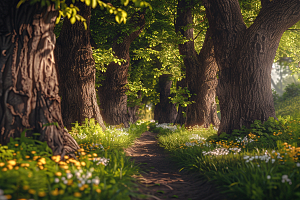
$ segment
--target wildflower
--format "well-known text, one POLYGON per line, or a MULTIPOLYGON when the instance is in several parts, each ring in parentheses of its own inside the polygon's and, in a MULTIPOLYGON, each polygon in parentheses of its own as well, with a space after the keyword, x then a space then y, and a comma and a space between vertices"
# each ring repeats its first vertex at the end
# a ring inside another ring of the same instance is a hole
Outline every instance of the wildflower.
POLYGON ((59 178, 55 178, 54 181, 56 183, 60 182, 59 181, 59 178))
POLYGON ((101 189, 97 188, 99 189, 96 189, 97 194, 98 193, 101 193, 101 189))
POLYGON ((37 193, 36 192, 35 190, 31 189, 30 190, 29 188, 28 193, 33 194, 37 193))
POLYGON ((58 189, 56 188, 55 190, 51 191, 51 193, 53 196, 57 196, 59 193, 58 189))
POLYGON ((74 195, 76 197, 81 197, 81 193, 77 192, 75 192, 74 195))
POLYGON ((23 188, 23 190, 28 190, 29 188, 29 186, 28 185, 24 185, 23 188))
POLYGON ((296 163, 296 166, 299 167, 300 167, 300 163, 296 163))
POLYGON ((38 191, 38 196, 41 197, 42 197, 46 196, 46 192, 42 191, 40 191, 39 193, 38 191))
POLYGON ((57 176, 61 176, 63 174, 60 172, 56 172, 55 175, 57 176))
POLYGON ((288 175, 282 175, 282 183, 285 183, 286 182, 290 184, 291 186, 292 183, 290 179, 289 180, 288 175))
POLYGON ((73 176, 71 173, 67 173, 67 179, 71 179, 73 176))
POLYGON ((100 182, 99 178, 97 176, 91 181, 96 185, 98 185, 100 182))
POLYGON ((14 160, 10 160, 9 159, 8 164, 13 166, 16 165, 16 161, 14 160))
POLYGON ((271 179, 271 176, 269 175, 267 175, 267 179, 271 179))

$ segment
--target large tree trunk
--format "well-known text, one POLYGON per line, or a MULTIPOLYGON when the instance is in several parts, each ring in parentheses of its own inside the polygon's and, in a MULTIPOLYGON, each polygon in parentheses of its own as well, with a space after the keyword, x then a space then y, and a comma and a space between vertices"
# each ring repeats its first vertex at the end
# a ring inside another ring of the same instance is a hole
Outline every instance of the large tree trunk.
MULTIPOLYGON (((177 124, 178 124, 182 125, 186 123, 186 113, 187 107, 182 107, 184 106, 180 105, 178 107, 178 113, 174 123, 177 124)), ((177 89, 181 88, 185 88, 187 87, 186 80, 185 78, 183 79, 182 80, 177 82, 177 89)))
POLYGON ((55 50, 57 68, 59 71, 60 94, 62 98, 62 115, 65 126, 70 130, 72 123, 77 121, 81 123, 87 118, 95 118, 102 128, 105 129, 103 121, 97 101, 95 86, 95 63, 92 55, 91 36, 89 27, 90 23, 91 7, 81 2, 77 2, 75 5, 80 9, 79 14, 85 18, 88 28, 85 30, 83 23, 78 21, 73 24, 72 25, 68 19, 65 19, 62 28, 55 50))
MULTIPOLYGON (((129 122, 132 123, 136 123, 139 118, 139 111, 140 105, 136 105, 132 106, 127 105, 128 112, 129 122)), ((142 92, 140 91, 138 91, 137 96, 138 94, 137 99, 141 99, 142 97, 142 92)))
POLYGON ((123 38, 122 42, 118 44, 118 38, 115 38, 112 48, 114 55, 120 59, 126 60, 120 66, 118 63, 112 62, 107 67, 107 71, 103 75, 105 76, 105 80, 101 82, 102 87, 101 85, 98 89, 98 94, 100 101, 101 114, 105 122, 112 125, 124 124, 125 127, 129 126, 129 119, 127 111, 127 96, 125 93, 127 89, 126 87, 128 74, 128 70, 130 62, 129 49, 131 44, 136 37, 141 33, 143 29, 145 24, 144 13, 136 13, 136 18, 135 16, 131 18, 128 23, 134 27, 138 29, 130 34, 125 36, 121 35, 117 36, 123 38))
POLYGON ((213 35, 213 40, 215 48, 215 55, 220 71, 219 76, 218 95, 220 103, 221 115, 221 124, 219 130, 219 134, 223 132, 230 133, 235 129, 239 129, 243 126, 249 127, 255 120, 265 121, 270 117, 276 117, 272 95, 271 84, 271 71, 272 65, 280 39, 284 31, 300 20, 300 0, 276 0, 270 1, 266 0, 262 0, 262 9, 253 24, 248 29, 243 21, 238 0, 207 0, 204 2, 209 22, 213 35))
POLYGON ((48 7, 40 8, 37 4, 31 5, 27 2, 23 3, 18 10, 16 6, 19 0, 1 0, 0 5, 0 74, 0 126, 1 132, 0 143, 4 144, 8 142, 10 137, 20 137, 20 133, 26 129, 31 129, 25 133, 27 137, 34 133, 41 133, 40 140, 46 141, 52 150, 54 155, 63 155, 73 152, 79 148, 75 140, 65 131, 61 115, 61 109, 57 76, 54 60, 54 56, 55 36, 53 32, 57 12, 52 5, 48 7), (43 125, 53 122, 57 122, 59 126, 51 125, 43 127, 43 125))
POLYGON ((169 74, 164 74, 159 77, 158 90, 159 94, 160 92, 160 101, 156 106, 155 104, 154 116, 154 120, 157 120, 159 124, 160 123, 174 123, 175 120, 177 116, 177 112, 176 107, 175 105, 171 103, 169 97, 171 97, 170 94, 170 89, 172 85, 172 80, 169 79, 173 76, 169 74))
POLYGON ((214 48, 210 32, 208 29, 203 46, 199 54, 195 50, 193 38, 193 30, 192 26, 193 22, 192 8, 193 2, 188 0, 179 0, 177 10, 177 15, 175 27, 176 32, 180 32, 189 41, 179 45, 179 53, 184 56, 183 58, 186 69, 186 77, 188 89, 192 95, 189 100, 196 103, 188 104, 186 115, 186 127, 197 125, 207 127, 211 124, 219 127, 219 120, 217 116, 217 109, 215 100, 216 96, 216 87, 218 82, 216 75, 218 68, 214 56, 214 48))

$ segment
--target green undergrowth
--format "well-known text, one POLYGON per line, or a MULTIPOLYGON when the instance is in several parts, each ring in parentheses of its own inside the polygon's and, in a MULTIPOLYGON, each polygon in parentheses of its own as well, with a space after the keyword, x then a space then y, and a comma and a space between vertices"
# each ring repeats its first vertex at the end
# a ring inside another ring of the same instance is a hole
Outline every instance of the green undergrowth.
POLYGON ((172 157, 177 163, 179 169, 199 174, 207 177, 207 179, 212 180, 219 186, 221 190, 228 198, 235 199, 240 199, 241 195, 245 199, 260 199, 264 200, 273 199, 300 199, 300 165, 299 161, 300 151, 300 120, 289 116, 284 117, 280 117, 278 121, 271 118, 263 124, 259 121, 255 121, 248 130, 245 127, 240 130, 235 130, 231 135, 221 134, 218 138, 217 131, 212 127, 207 129, 196 127, 188 129, 179 126, 171 131, 170 128, 175 126, 164 125, 158 128, 154 123, 150 125, 151 129, 159 133, 158 138, 159 144, 171 153, 172 157))
POLYGON ((0 146, 0 199, 20 199, 51 200, 57 199, 64 200, 83 200, 106 199, 130 199, 129 195, 136 196, 136 186, 133 181, 132 175, 138 173, 138 167, 126 157, 123 149, 134 143, 134 139, 138 137, 147 130, 147 123, 143 123, 139 125, 131 124, 130 128, 114 127, 110 127, 103 131, 99 125, 93 120, 88 120, 82 125, 75 123, 70 133, 75 139, 81 148, 76 154, 76 159, 65 156, 63 161, 59 156, 53 156, 51 150, 46 143, 41 142, 33 138, 26 138, 24 131, 21 138, 12 139, 7 146, 0 146))

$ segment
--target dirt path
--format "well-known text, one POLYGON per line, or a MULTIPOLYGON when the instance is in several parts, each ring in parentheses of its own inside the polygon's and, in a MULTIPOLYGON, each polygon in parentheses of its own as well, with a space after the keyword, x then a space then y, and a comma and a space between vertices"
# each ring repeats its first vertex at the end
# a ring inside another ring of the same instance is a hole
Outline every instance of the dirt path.
MULTIPOLYGON (((136 164, 140 164, 141 169, 143 172, 141 177, 136 177, 139 182, 139 188, 140 192, 148 196, 147 200, 176 200, 174 199, 183 200, 219 200, 224 199, 222 194, 218 193, 212 184, 202 179, 195 177, 195 175, 189 175, 184 173, 180 173, 175 164, 171 162, 164 150, 164 149, 158 146, 156 138, 156 134, 147 131, 138 139, 136 141, 134 145, 126 150, 126 154, 134 159, 136 164)), ((136 198, 132 198, 132 200, 140 200, 136 198)))

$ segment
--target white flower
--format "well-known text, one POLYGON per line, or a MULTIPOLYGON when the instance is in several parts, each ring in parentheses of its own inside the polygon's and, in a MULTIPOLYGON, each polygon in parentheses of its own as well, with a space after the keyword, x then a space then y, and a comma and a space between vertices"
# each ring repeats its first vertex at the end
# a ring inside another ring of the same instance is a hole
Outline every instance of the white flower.
POLYGON ((267 175, 267 179, 271 179, 271 176, 269 175, 267 175))
POLYGON ((244 156, 245 161, 246 160, 249 159, 249 156, 244 156))
POLYGON ((73 176, 71 173, 67 173, 67 179, 71 179, 73 176))
POLYGON ((67 179, 64 177, 62 177, 61 180, 64 181, 67 179))
POLYGON ((282 179, 286 180, 287 178, 288 180, 288 175, 282 175, 282 179))
POLYGON ((92 173, 91 172, 87 172, 86 178, 90 178, 92 175, 92 173))
POLYGON ((69 183, 67 182, 69 181, 65 180, 63 182, 65 185, 69 183))
POLYGON ((299 167, 300 167, 300 163, 296 163, 296 166, 299 167))
POLYGON ((59 181, 59 178, 55 178, 54 181, 56 183, 60 182, 59 181))
POLYGON ((101 182, 100 181, 98 177, 94 177, 96 178, 92 180, 93 183, 97 185, 101 182))

